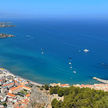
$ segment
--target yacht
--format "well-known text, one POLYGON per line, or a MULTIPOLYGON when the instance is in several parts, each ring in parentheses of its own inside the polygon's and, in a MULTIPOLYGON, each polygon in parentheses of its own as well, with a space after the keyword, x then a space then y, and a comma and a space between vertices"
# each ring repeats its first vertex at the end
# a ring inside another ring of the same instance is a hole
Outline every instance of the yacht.
POLYGON ((82 50, 86 53, 88 53, 90 51, 87 49, 82 50))

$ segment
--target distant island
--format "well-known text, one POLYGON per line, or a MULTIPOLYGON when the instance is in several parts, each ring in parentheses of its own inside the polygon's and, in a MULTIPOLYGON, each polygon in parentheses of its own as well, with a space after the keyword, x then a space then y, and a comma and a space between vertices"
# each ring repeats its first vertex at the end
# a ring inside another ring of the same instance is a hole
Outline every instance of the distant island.
POLYGON ((4 38, 13 37, 15 36, 10 34, 5 34, 1 33, 0 36, 0 38, 4 38))
POLYGON ((15 25, 11 25, 11 23, 9 22, 0 22, 0 28, 11 27, 15 27, 15 25))
MULTIPOLYGON (((11 25, 11 22, 0 22, 0 28, 11 27, 15 27, 15 25, 11 25)), ((15 36, 11 34, 1 33, 0 34, 0 39, 3 38, 13 37, 15 36)))

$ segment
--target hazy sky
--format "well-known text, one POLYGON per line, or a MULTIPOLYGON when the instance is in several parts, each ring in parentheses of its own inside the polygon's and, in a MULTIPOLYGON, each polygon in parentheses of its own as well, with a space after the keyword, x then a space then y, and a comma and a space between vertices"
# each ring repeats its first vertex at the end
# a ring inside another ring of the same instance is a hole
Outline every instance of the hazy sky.
POLYGON ((0 0, 0 17, 20 17, 37 18, 108 18, 108 0, 0 0))

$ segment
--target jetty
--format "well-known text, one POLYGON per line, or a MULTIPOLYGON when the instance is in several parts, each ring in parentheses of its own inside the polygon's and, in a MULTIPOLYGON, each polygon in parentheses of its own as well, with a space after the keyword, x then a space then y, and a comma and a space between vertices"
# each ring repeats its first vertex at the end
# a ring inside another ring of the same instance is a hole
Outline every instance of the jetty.
POLYGON ((104 80, 96 77, 93 77, 93 79, 98 81, 102 83, 108 84, 108 80, 104 80))

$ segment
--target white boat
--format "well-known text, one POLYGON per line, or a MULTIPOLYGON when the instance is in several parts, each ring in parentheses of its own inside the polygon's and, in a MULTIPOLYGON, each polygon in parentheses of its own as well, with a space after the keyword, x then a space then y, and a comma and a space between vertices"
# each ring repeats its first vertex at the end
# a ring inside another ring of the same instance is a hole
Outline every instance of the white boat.
POLYGON ((72 64, 70 61, 69 64, 72 64))
POLYGON ((72 66, 69 68, 72 69, 72 66))
POLYGON ((74 71, 72 72, 75 74, 78 72, 74 71))
POLYGON ((88 53, 90 51, 87 49, 82 50, 86 53, 88 53))

